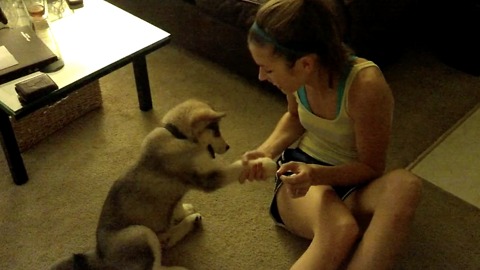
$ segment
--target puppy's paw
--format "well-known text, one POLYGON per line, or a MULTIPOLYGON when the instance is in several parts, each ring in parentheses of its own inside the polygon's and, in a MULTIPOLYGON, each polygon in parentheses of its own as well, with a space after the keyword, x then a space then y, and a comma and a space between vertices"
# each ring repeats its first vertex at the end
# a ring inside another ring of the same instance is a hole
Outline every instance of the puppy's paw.
POLYGON ((195 229, 201 226, 202 217, 200 213, 194 213, 185 217, 182 221, 177 224, 172 226, 166 233, 159 234, 158 237, 161 243, 162 249, 167 249, 172 247, 182 239, 189 233, 195 229))
POLYGON ((264 171, 264 177, 267 178, 274 177, 276 174, 277 168, 277 164, 270 158, 265 157, 261 157, 254 160, 252 160, 249 162, 249 166, 253 166, 255 164, 261 163, 264 171))
POLYGON ((200 213, 194 213, 187 216, 185 220, 187 220, 192 226, 192 230, 197 227, 201 227, 203 218, 200 213))
POLYGON ((175 210, 173 218, 173 224, 177 224, 181 222, 184 218, 190 215, 195 213, 196 211, 193 205, 188 203, 184 203, 179 205, 178 205, 175 210))
POLYGON ((256 159, 259 160, 261 162, 264 169, 265 176, 268 177, 274 177, 276 174, 278 167, 277 169, 277 164, 272 159, 264 157, 265 158, 256 159))
POLYGON ((193 205, 189 203, 179 203, 175 208, 172 219, 172 225, 176 225, 186 218, 188 216, 192 214, 196 213, 196 211, 193 205))

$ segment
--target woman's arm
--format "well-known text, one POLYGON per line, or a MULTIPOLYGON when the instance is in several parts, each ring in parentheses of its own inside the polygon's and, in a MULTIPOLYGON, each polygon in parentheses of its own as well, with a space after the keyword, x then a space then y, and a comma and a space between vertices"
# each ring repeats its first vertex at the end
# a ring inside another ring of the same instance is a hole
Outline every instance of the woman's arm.
POLYGON ((305 131, 299 120, 297 108, 297 103, 293 95, 287 95, 288 107, 288 111, 283 115, 270 135, 256 150, 248 151, 242 156, 242 163, 245 169, 239 177, 239 181, 242 183, 246 180, 265 179, 267 176, 261 163, 256 163, 251 166, 247 166, 250 160, 254 160, 261 157, 267 157, 272 159, 281 154, 283 150, 284 150, 296 141, 305 131))
POLYGON ((282 151, 291 145, 297 140, 298 140, 305 130, 299 121, 297 103, 295 97, 292 95, 287 95, 288 106, 288 110, 281 118, 277 124, 275 128, 271 134, 256 150, 265 153, 267 157, 274 158, 282 153, 282 151))

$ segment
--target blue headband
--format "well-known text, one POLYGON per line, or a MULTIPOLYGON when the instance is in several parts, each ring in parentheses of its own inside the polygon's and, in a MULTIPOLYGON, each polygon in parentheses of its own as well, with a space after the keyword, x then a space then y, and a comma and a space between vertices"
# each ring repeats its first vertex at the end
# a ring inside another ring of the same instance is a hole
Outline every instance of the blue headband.
POLYGON ((273 45, 277 48, 281 50, 290 52, 296 54, 301 54, 301 52, 286 47, 280 44, 272 37, 261 28, 260 28, 256 22, 254 22, 251 27, 250 30, 260 36, 263 40, 264 41, 273 45))

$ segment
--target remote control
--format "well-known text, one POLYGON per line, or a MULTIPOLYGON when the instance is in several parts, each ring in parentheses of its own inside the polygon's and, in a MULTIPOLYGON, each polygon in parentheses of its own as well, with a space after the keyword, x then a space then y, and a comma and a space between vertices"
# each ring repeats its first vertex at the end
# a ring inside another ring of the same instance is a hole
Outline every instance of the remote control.
POLYGON ((83 0, 66 0, 67 3, 70 9, 77 9, 83 7, 83 0))

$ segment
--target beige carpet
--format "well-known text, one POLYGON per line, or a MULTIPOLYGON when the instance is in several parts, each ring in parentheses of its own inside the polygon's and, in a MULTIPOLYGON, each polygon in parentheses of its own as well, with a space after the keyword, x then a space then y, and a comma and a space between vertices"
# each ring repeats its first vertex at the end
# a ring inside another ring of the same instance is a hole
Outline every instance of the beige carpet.
MULTIPOLYGON (((84 251, 94 247, 94 231, 101 204, 111 184, 137 156, 140 142, 147 133, 156 126, 166 109, 185 99, 195 97, 207 100, 228 113, 223 123, 224 134, 233 148, 223 158, 228 161, 238 158, 241 153, 258 145, 269 133, 285 109, 283 97, 277 93, 268 92, 217 66, 170 45, 148 56, 154 110, 146 113, 139 112, 131 65, 125 67, 100 80, 104 102, 103 108, 88 114, 43 141, 23 155, 31 181, 20 187, 12 183, 4 157, 0 157, 0 269, 13 269, 30 270, 45 269, 56 260, 71 253, 84 251)), ((186 200, 193 203, 204 216, 204 228, 194 233, 166 254, 166 263, 182 265, 199 270, 224 269, 287 269, 308 245, 308 241, 295 237, 274 226, 267 214, 272 188, 271 181, 230 186, 213 194, 189 193, 186 200)), ((479 101, 480 78, 472 77, 446 67, 427 54, 413 52, 404 57, 401 62, 385 71, 393 87, 397 101, 393 142, 389 157, 389 168, 406 166, 479 101)), ((480 262, 479 232, 480 210, 426 182, 424 199, 417 214, 410 246, 405 252, 407 256, 399 262, 398 269, 478 269, 480 262)))

